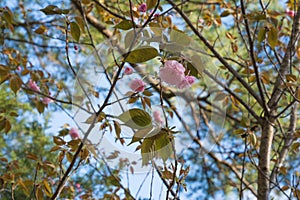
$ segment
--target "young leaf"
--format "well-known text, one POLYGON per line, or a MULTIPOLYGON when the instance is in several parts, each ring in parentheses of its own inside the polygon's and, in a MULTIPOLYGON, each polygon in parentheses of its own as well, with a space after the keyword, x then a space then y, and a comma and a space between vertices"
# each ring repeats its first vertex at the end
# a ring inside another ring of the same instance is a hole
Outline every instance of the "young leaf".
POLYGON ((267 28, 264 27, 260 28, 257 38, 259 44, 260 43, 265 39, 266 33, 266 29, 267 28))
POLYGON ((148 46, 143 46, 128 53, 127 57, 125 58, 125 62, 134 63, 138 63, 145 62, 154 58, 157 56, 158 56, 158 52, 154 47, 148 46))
POLYGON ((46 27, 43 25, 41 25, 41 26, 34 31, 34 32, 38 34, 42 34, 46 31, 46 27))
POLYGON ((69 10, 67 9, 61 9, 54 5, 48 5, 48 6, 42 9, 39 10, 43 12, 47 15, 63 14, 68 14, 69 12, 69 10))
POLYGON ((190 44, 191 40, 191 38, 183 32, 182 32, 178 30, 173 29, 170 35, 170 42, 171 42, 178 45, 185 47, 186 47, 190 44))
POLYGON ((154 151, 153 147, 154 149, 153 143, 154 145, 154 139, 153 137, 151 138, 146 138, 143 142, 141 146, 142 160, 142 164, 143 166, 148 164, 148 162, 154 158, 154 151))
POLYGON ((75 19, 80 28, 82 32, 85 32, 85 26, 83 18, 79 16, 76 16, 75 19))
POLYGON ((157 3, 157 0, 147 0, 146 5, 147 3, 147 8, 148 10, 155 7, 157 3))
POLYGON ((120 138, 121 130, 120 125, 117 121, 113 121, 114 123, 114 127, 116 134, 116 136, 119 140, 120 138))
POLYGON ((13 76, 11 76, 10 81, 10 87, 14 93, 18 93, 16 92, 21 88, 22 84, 22 81, 19 76, 15 75, 13 76))
POLYGON ((58 145, 63 145, 67 143, 61 138, 56 136, 53 136, 53 142, 58 145))
POLYGON ((165 161, 172 156, 173 152, 170 138, 169 137, 167 132, 162 130, 159 135, 159 136, 155 141, 155 147, 159 157, 163 159, 163 161, 165 161))
POLYGON ((150 126, 152 121, 152 119, 150 115, 145 111, 140 109, 134 108, 135 109, 131 109, 123 113, 119 116, 118 117, 121 121, 125 123, 125 125, 130 127, 134 129, 142 129, 150 126))
POLYGON ((268 32, 268 42, 272 49, 274 49, 276 46, 278 42, 278 32, 276 28, 275 27, 271 27, 269 31, 268 32))
POLYGON ((132 138, 131 142, 128 144, 128 146, 143 139, 147 135, 152 131, 153 127, 152 126, 150 127, 145 129, 141 129, 135 132, 133 137, 132 138))
POLYGON ((80 30, 79 25, 75 22, 74 21, 70 23, 70 28, 71 34, 75 41, 76 40, 78 43, 80 36, 80 30))
POLYGON ((44 188, 43 188, 46 195, 46 196, 51 197, 52 195, 52 190, 48 182, 46 181, 48 180, 44 180, 43 182, 44 188))
POLYGON ((127 32, 124 39, 125 47, 125 49, 129 48, 131 46, 134 41, 135 35, 135 31, 133 30, 131 30, 127 32))
POLYGON ((128 30, 134 27, 133 26, 133 25, 131 20, 124 20, 122 21, 118 24, 113 27, 116 28, 124 30, 128 30))

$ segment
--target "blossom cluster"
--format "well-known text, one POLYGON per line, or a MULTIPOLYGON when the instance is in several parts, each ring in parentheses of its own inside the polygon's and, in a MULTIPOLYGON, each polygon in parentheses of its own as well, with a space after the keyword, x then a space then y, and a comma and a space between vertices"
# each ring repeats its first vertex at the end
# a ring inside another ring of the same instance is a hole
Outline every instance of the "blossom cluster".
MULTIPOLYGON (((182 64, 175 60, 169 60, 164 63, 164 67, 161 67, 159 71, 159 76, 162 81, 168 84, 176 87, 180 89, 188 88, 189 87, 195 82, 196 78, 193 76, 185 75, 185 68, 182 64)), ((133 79, 129 84, 129 86, 133 91, 138 92, 143 92, 146 84, 140 79, 133 79)), ((133 69, 128 67, 126 67, 124 71, 124 75, 129 75, 133 73, 133 69)))
POLYGON ((72 139, 76 139, 80 138, 79 132, 77 128, 72 127, 69 131, 69 135, 70 135, 72 139))
POLYGON ((180 89, 183 89, 191 86, 195 81, 195 77, 187 75, 186 77, 185 73, 185 69, 182 64, 175 60, 168 60, 170 61, 166 61, 163 68, 160 68, 159 74, 161 79, 161 80, 170 85, 173 85, 180 89))
MULTIPOLYGON (((28 81, 27 87, 28 85, 28 88, 32 90, 33 91, 37 92, 41 92, 41 90, 39 86, 38 86, 36 82, 31 79, 28 81)), ((41 99, 43 100, 41 100, 43 104, 47 105, 53 101, 51 98, 45 97, 43 98, 41 99)), ((50 93, 49 94, 50 96, 50 93)))

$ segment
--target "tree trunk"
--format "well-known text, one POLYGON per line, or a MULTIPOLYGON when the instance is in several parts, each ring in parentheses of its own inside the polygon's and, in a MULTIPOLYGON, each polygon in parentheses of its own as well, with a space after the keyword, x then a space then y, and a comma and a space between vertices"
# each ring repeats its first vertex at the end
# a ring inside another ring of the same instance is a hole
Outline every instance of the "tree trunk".
POLYGON ((268 200, 269 198, 269 189, 270 181, 269 183, 270 175, 270 163, 271 149, 274 131, 274 129, 272 125, 274 120, 269 118, 265 118, 263 121, 262 126, 262 131, 260 144, 259 157, 258 181, 258 200, 268 200))

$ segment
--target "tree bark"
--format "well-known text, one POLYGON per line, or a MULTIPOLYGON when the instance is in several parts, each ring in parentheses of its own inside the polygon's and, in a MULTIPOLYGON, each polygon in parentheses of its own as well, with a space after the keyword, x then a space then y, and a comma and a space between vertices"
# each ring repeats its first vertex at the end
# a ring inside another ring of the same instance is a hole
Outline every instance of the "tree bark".
POLYGON ((269 193, 270 193, 269 189, 270 181, 269 183, 270 171, 270 164, 271 148, 273 139, 274 131, 273 125, 274 119, 273 119, 269 117, 265 117, 263 121, 261 127, 262 125, 262 130, 260 147, 259 154, 259 159, 258 180, 258 200, 268 200, 269 198, 269 193))

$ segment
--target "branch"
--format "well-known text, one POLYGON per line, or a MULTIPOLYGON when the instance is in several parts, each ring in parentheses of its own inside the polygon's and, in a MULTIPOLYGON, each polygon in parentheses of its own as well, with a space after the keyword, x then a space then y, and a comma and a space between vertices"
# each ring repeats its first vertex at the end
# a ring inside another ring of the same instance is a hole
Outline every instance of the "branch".
POLYGON ((285 77, 286 74, 289 73, 289 69, 290 65, 292 62, 292 58, 295 52, 296 47, 299 39, 300 29, 300 4, 299 4, 297 13, 294 17, 294 22, 293 24, 291 36, 288 45, 286 49, 287 49, 282 62, 280 66, 278 75, 275 82, 274 87, 271 98, 268 103, 268 105, 272 111, 272 109, 276 109, 277 106, 280 98, 283 92, 280 87, 284 84, 284 82, 281 77, 285 77))
POLYGON ((261 84, 262 84, 258 70, 258 66, 257 66, 255 57, 254 52, 254 47, 252 38, 249 25, 248 20, 246 16, 245 6, 244 5, 244 1, 242 0, 240 1, 241 5, 241 8, 243 16, 244 22, 245 22, 245 26, 248 38, 248 40, 250 48, 249 52, 250 54, 251 59, 254 69, 257 82, 258 90, 259 88, 260 97, 262 101, 263 105, 262 106, 265 112, 268 112, 268 109, 265 100, 263 89, 261 84))
POLYGON ((263 104, 264 105, 261 99, 255 92, 248 84, 232 67, 215 49, 203 35, 199 32, 197 30, 189 19, 188 16, 185 15, 181 9, 179 9, 177 5, 174 4, 172 0, 167 0, 167 2, 171 4, 176 11, 177 11, 187 24, 189 28, 191 28, 194 33, 205 45, 217 58, 237 79, 247 90, 256 100, 263 108, 263 104))
POLYGON ((284 139, 284 144, 279 154, 279 156, 270 176, 270 180, 273 182, 275 181, 275 177, 277 173, 277 171, 283 164, 288 153, 290 148, 291 148, 292 144, 296 139, 294 136, 295 131, 296 131, 298 117, 297 115, 299 102, 295 102, 293 105, 293 106, 291 109, 290 124, 288 129, 287 134, 284 139))

